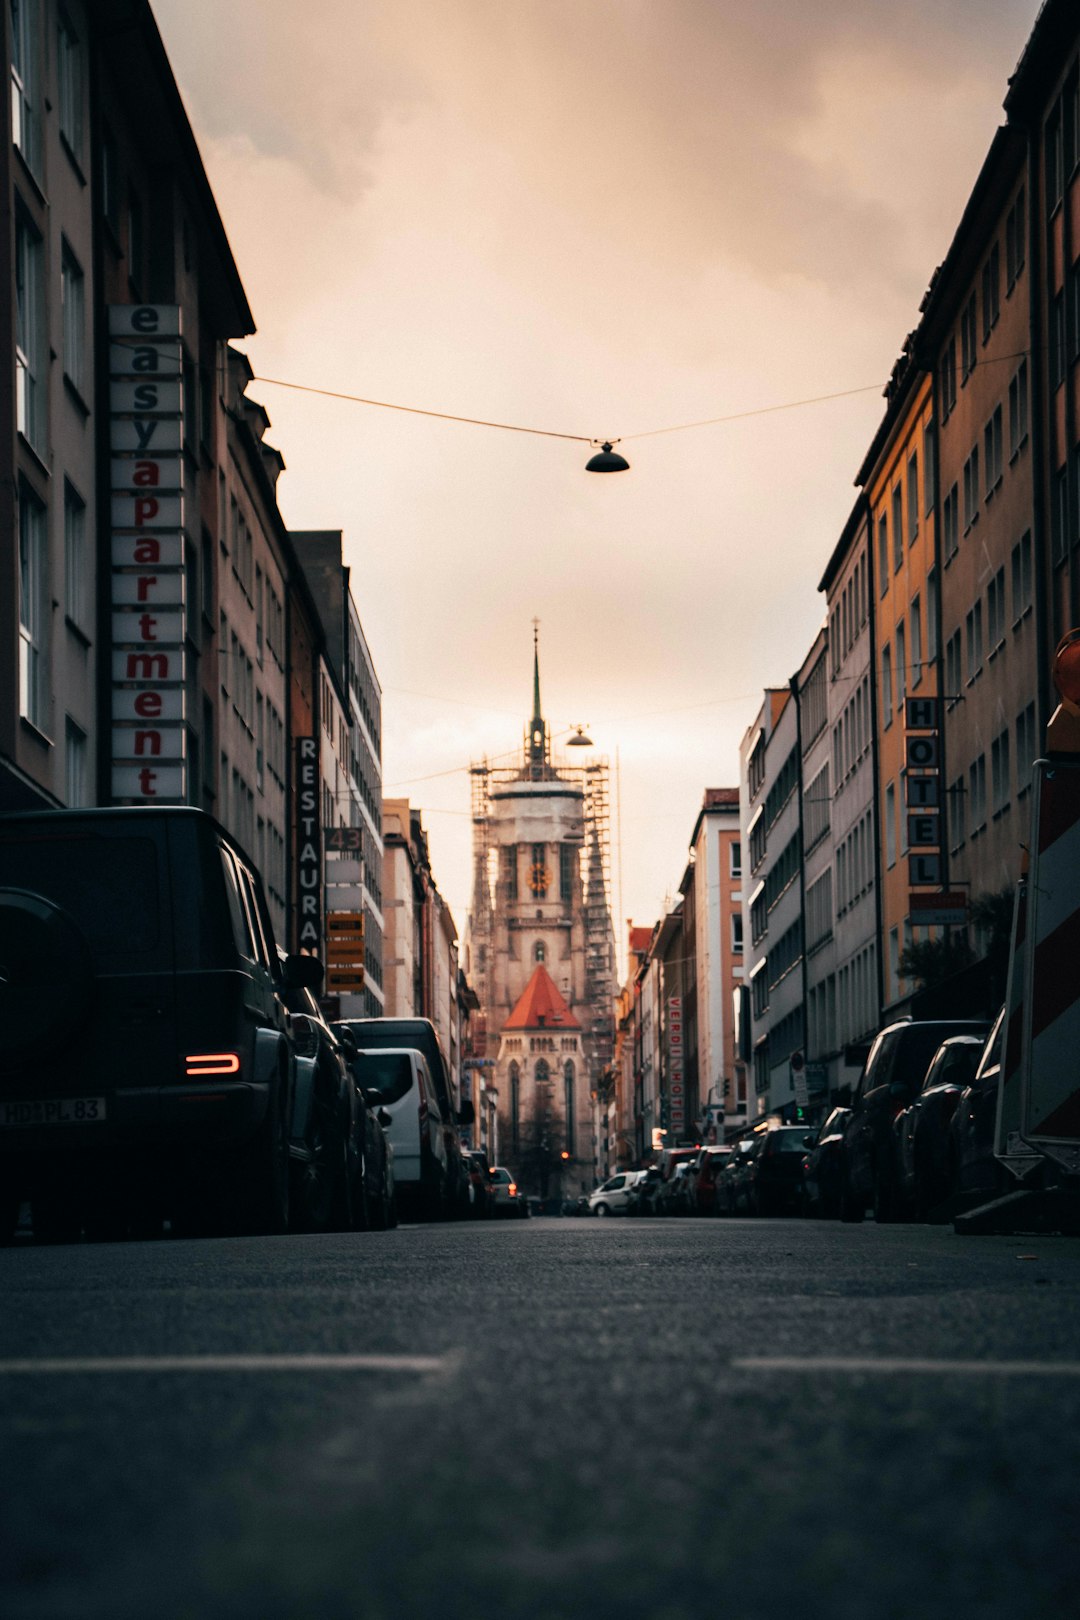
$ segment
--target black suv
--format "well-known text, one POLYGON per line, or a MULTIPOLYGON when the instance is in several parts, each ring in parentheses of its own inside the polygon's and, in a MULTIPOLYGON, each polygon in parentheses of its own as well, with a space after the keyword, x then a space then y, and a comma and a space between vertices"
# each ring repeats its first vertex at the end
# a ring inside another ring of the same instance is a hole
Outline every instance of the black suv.
POLYGON ((843 1174, 840 1208, 841 1220, 860 1222, 871 1204, 877 1221, 897 1220, 902 1210, 894 1146, 893 1122, 919 1091, 930 1063, 942 1042, 955 1035, 987 1035, 986 1021, 905 1021, 891 1024, 878 1034, 869 1053, 852 1102, 852 1113, 845 1125, 843 1143, 843 1174))
POLYGON ((21 1201, 32 1203, 35 1236, 58 1239, 159 1229, 163 1217, 194 1229, 284 1232, 289 1220, 289 1138, 295 1065, 280 993, 286 983, 317 984, 323 968, 315 958, 290 957, 280 966, 261 879, 245 853, 211 817, 193 808, 147 808, 0 814, 0 1233, 9 1238, 21 1201))

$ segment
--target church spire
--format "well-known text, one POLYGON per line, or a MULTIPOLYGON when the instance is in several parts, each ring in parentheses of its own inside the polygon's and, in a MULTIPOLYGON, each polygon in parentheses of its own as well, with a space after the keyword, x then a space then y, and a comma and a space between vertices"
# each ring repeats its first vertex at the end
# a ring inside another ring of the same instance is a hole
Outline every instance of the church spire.
POLYGON ((548 737, 546 724, 542 716, 540 690, 538 640, 539 618, 533 618, 534 651, 533 698, 533 713, 528 726, 526 755, 529 768, 541 773, 548 761, 548 737))

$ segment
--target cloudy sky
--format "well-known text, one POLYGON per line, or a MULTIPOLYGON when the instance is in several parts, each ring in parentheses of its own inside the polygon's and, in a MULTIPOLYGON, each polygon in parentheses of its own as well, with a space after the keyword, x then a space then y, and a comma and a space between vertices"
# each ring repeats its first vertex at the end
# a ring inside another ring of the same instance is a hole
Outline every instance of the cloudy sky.
POLYGON ((739 741, 767 686, 787 683, 825 615, 817 583, 855 496, 852 480, 883 409, 880 391, 955 227, 1001 113, 1001 100, 1038 8, 1034 0, 373 0, 152 0, 260 330, 246 345, 259 377, 569 434, 622 437, 631 472, 607 478, 584 474, 587 445, 438 421, 256 384, 287 465, 279 496, 290 526, 343 528, 357 601, 384 690, 384 787, 424 806, 436 876, 462 930, 469 897, 468 761, 518 749, 531 698, 531 619, 540 617, 544 709, 556 734, 581 721, 620 773, 621 832, 616 914, 650 924, 678 883, 703 787, 737 783, 739 741), (855 391, 846 397, 670 435, 654 430, 855 391))

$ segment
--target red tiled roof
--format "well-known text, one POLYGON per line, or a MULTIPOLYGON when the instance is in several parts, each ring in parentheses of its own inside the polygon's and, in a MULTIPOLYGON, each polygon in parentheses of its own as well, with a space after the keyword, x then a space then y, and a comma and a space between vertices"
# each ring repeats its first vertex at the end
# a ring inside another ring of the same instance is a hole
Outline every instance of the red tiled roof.
POLYGON ((539 964, 506 1022, 503 1029, 540 1029, 577 1030, 581 1028, 543 964, 539 964))

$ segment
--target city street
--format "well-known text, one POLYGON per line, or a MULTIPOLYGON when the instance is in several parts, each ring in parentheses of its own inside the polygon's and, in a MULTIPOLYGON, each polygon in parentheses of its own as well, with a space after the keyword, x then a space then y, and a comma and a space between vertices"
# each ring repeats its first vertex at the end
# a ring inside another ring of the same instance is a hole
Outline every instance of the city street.
POLYGON ((885 1617, 1062 1616, 1074 1609, 1080 1413, 1080 1245, 1065 1238, 959 1238, 949 1229, 779 1221, 532 1220, 481 1225, 401 1228, 397 1233, 9 1249, 0 1256, 0 1452, 4 1491, 0 1604, 9 1620, 144 1617, 517 1617, 885 1617))

